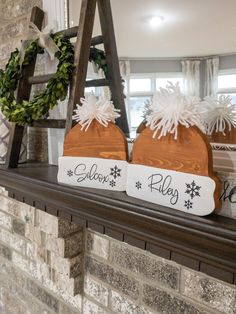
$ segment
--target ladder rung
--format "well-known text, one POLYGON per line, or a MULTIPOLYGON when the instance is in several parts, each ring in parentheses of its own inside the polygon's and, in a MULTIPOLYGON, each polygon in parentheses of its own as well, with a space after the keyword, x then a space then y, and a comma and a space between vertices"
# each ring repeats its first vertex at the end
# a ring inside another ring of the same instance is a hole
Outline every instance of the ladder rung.
POLYGON ((30 76, 28 79, 28 83, 32 85, 35 84, 39 84, 46 83, 52 78, 55 73, 51 74, 43 75, 34 76, 30 76))
POLYGON ((62 30, 58 32, 57 31, 55 35, 62 35, 66 37, 71 38, 76 37, 78 32, 78 26, 75 26, 64 30, 62 30))
POLYGON ((64 129, 65 127, 66 120, 64 119, 44 119, 35 121, 34 122, 32 125, 29 126, 44 128, 53 128, 64 129))
POLYGON ((103 42, 103 36, 101 35, 94 37, 91 39, 91 46, 95 46, 98 45, 103 44, 104 40, 103 42))
MULTIPOLYGON (((39 84, 46 83, 51 79, 54 74, 54 73, 52 74, 42 75, 36 76, 32 76, 28 78, 28 83, 32 85, 35 84, 39 84)), ((97 79, 93 80, 90 80, 85 82, 85 86, 88 87, 94 87, 105 86, 109 86, 109 81, 106 79, 97 79)))
POLYGON ((96 87, 109 86, 109 81, 106 79, 96 79, 92 80, 89 80, 85 82, 85 87, 96 87))
MULTIPOLYGON (((72 38, 77 36, 78 30, 78 26, 74 26, 76 27, 73 27, 57 32, 56 35, 61 35, 59 34, 66 36, 64 37, 72 38)), ((103 43, 103 36, 101 35, 94 37, 91 39, 91 46, 93 46, 98 45, 103 43)))

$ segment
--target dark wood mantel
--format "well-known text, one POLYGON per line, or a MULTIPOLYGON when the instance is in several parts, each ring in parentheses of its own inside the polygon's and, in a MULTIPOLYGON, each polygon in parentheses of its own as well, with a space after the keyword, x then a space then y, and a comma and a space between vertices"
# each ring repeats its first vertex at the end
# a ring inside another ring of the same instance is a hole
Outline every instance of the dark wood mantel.
POLYGON ((92 189, 76 188, 63 185, 57 183, 57 167, 53 166, 33 164, 27 164, 15 169, 0 169, 0 185, 5 187, 9 192, 9 196, 18 200, 34 206, 53 215, 66 218, 81 225, 143 249, 165 258, 175 261, 182 265, 198 270, 229 283, 236 283, 236 221, 225 217, 214 215, 206 217, 198 217, 129 197, 125 193, 92 189))

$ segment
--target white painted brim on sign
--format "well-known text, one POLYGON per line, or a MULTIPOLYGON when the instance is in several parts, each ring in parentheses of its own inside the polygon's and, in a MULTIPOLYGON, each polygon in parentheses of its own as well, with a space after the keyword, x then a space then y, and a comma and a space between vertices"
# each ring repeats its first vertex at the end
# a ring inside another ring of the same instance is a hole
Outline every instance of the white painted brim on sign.
POLYGON ((217 175, 221 181, 222 185, 221 193, 220 198, 220 211, 217 213, 220 215, 232 218, 232 219, 236 219, 236 173, 230 172, 217 171, 217 175))
POLYGON ((173 208, 185 212, 201 216, 207 215, 213 212, 215 208, 214 193, 216 185, 214 181, 209 177, 196 175, 180 172, 134 164, 129 164, 127 172, 127 182, 126 191, 128 195, 157 204, 173 208))
POLYGON ((98 158, 82 157, 69 157, 60 157, 59 159, 58 182, 74 186, 94 188, 109 190, 120 191, 126 191, 127 165, 127 161, 119 160, 98 158))

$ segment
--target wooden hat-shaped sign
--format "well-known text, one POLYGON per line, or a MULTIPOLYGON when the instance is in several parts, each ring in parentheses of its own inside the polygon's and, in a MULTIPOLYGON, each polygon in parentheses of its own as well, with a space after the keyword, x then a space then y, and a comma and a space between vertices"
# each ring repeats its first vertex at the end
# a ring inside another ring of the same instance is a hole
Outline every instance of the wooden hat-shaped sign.
POLYGON ((121 130, 114 124, 115 120, 119 115, 111 102, 102 97, 98 99, 92 94, 86 98, 81 100, 82 106, 77 106, 76 114, 73 118, 79 123, 71 129, 64 141, 64 156, 59 158, 59 163, 58 182, 75 186, 88 187, 112 190, 121 191, 125 191, 126 185, 127 155, 127 142, 125 136, 121 130))
POLYGON ((127 194, 131 196, 186 212, 201 216, 207 215, 214 211, 218 204, 220 189, 220 182, 213 172, 211 148, 206 136, 203 133, 196 125, 200 124, 197 99, 185 97, 180 91, 178 84, 175 86, 171 84, 166 89, 162 89, 154 96, 151 106, 152 112, 147 118, 147 127, 143 130, 134 143, 132 154, 132 163, 128 166, 127 181, 127 194))
POLYGON ((222 95, 218 98, 210 97, 206 97, 203 103, 206 109, 205 120, 206 127, 207 133, 211 142, 215 143, 228 144, 236 144, 236 105, 232 103, 232 98, 229 96, 222 95))

